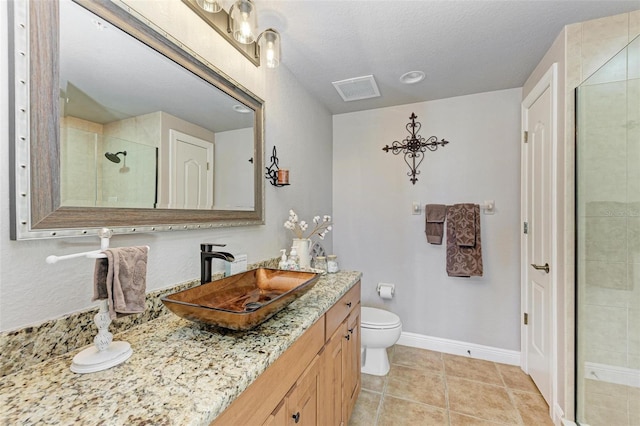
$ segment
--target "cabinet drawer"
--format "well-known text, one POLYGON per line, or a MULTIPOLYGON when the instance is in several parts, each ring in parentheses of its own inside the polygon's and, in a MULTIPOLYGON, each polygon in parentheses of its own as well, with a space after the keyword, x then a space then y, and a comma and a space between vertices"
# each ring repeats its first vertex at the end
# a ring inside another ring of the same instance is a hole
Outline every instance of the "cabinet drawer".
POLYGON ((359 280, 333 307, 329 309, 325 315, 325 338, 328 340, 339 326, 360 301, 361 295, 361 284, 359 280))

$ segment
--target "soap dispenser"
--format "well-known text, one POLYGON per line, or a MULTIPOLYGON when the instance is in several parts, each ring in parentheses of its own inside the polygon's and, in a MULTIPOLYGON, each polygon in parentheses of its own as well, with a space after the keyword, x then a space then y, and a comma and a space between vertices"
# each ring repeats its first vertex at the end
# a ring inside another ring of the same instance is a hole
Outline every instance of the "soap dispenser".
POLYGON ((287 260, 286 249, 281 249, 281 259, 278 265, 278 268, 281 269, 287 269, 287 260))
POLYGON ((294 270, 299 270, 300 266, 299 265, 299 259, 296 248, 292 246, 289 256, 288 267, 287 269, 294 270))

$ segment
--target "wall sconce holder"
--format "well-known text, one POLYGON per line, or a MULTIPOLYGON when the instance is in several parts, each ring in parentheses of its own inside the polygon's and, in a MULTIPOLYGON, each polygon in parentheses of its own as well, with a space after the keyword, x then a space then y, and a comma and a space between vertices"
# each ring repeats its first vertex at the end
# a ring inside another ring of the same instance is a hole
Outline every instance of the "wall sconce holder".
POLYGON ((271 163, 266 169, 265 178, 270 181, 273 186, 279 187, 286 186, 290 185, 289 180, 289 171, 285 169, 280 169, 278 165, 279 160, 277 156, 276 146, 274 145, 271 158, 270 157, 271 163))

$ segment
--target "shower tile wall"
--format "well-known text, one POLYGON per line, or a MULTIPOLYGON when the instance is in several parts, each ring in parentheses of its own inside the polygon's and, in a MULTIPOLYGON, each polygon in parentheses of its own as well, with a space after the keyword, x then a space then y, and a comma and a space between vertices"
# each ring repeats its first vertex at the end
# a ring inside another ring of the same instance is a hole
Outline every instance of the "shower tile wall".
POLYGON ((155 150, 160 140, 160 112, 117 121, 103 125, 74 117, 64 117, 61 126, 61 195, 62 205, 92 207, 96 206, 137 207, 153 208, 156 188, 156 158, 155 150), (116 153, 121 151, 127 151, 127 157, 120 156, 122 163, 115 164, 106 160, 104 154, 108 152, 116 153))
POLYGON ((127 156, 117 165, 106 161, 102 162, 103 172, 103 188, 100 206, 134 207, 153 208, 155 200, 156 186, 156 160, 155 148, 159 146, 161 139, 161 112, 155 112, 113 122, 104 125, 104 150, 110 152, 127 151, 127 156))
POLYGON ((638 389, 611 382, 611 377, 601 377, 608 371, 621 372, 616 380, 626 377, 632 377, 640 371, 640 64, 640 40, 635 40, 627 50, 617 55, 585 82, 579 90, 578 101, 578 308, 578 385, 580 389, 578 420, 594 426, 616 419, 617 424, 637 424, 640 420, 640 407, 632 401, 638 389), (597 404, 604 398, 613 398, 617 404, 597 404))
POLYGON ((102 173, 101 169, 96 166, 97 153, 102 151, 102 135, 103 125, 72 117, 64 117, 61 121, 61 166, 61 205, 89 207, 94 206, 96 198, 101 191, 102 173))

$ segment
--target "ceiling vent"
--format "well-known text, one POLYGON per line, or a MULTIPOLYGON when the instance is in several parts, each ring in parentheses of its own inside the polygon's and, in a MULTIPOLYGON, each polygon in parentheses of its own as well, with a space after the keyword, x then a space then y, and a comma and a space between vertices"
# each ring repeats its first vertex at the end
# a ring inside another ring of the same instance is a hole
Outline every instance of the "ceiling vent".
POLYGON ((369 75, 333 82, 332 83, 337 91, 345 102, 366 99, 380 96, 380 93, 374 78, 373 75, 369 75))

